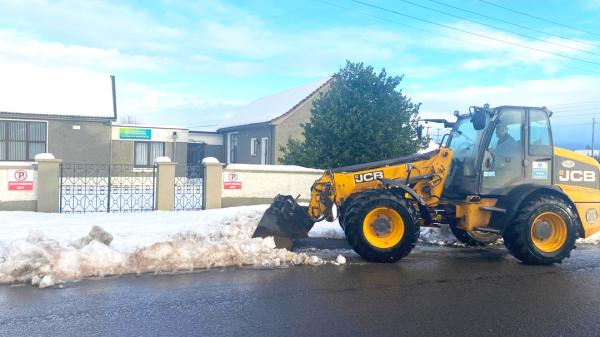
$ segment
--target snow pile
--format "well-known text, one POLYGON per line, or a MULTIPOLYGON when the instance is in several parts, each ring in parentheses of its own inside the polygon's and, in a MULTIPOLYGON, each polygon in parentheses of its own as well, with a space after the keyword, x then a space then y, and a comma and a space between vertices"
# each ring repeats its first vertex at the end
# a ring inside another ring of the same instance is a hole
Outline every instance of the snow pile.
POLYGON ((308 234, 309 237, 316 238, 324 238, 341 239, 345 239, 345 235, 343 230, 339 224, 338 220, 331 222, 323 221, 315 224, 311 230, 308 234))
POLYGON ((338 265, 342 265, 346 263, 346 258, 342 255, 338 255, 334 263, 334 264, 338 265))
MULTIPOLYGON (((56 283, 91 277, 137 273, 188 271, 215 267, 236 266, 277 267, 302 264, 317 265, 324 264, 320 258, 302 253, 297 254, 283 249, 277 249, 272 238, 251 238, 265 207, 245 207, 234 210, 228 209, 212 211, 190 212, 186 214, 153 212, 156 220, 147 224, 142 222, 124 223, 118 228, 108 221, 107 226, 116 229, 111 233, 95 225, 90 233, 80 238, 74 237, 67 240, 65 235, 55 235, 51 230, 48 235, 38 228, 30 228, 27 236, 9 241, 0 242, 0 283, 29 282, 41 288, 51 286, 56 283), (161 221, 167 232, 175 233, 161 236, 150 231, 148 240, 143 226, 152 227, 161 221), (182 225, 176 223, 177 218, 189 217, 189 213, 194 213, 192 224, 182 225), (121 244, 112 247, 110 237, 121 244), (139 240, 127 240, 131 236, 140 236, 139 240)), ((28 213, 40 218, 41 228, 48 218, 63 220, 67 222, 84 218, 89 222, 98 223, 111 218, 124 218, 120 215, 55 215, 28 213)), ((63 230, 69 225, 54 222, 55 226, 63 226, 62 233, 69 234, 63 230)), ((80 223, 79 227, 89 228, 90 223, 80 223)))
POLYGON ((424 243, 432 245, 446 246, 451 245, 455 246, 458 245, 462 245, 456 238, 452 233, 447 225, 442 224, 439 228, 427 227, 422 227, 421 230, 419 240, 424 243))
POLYGON ((599 232, 597 233, 596 233, 587 238, 581 238, 577 240, 577 243, 586 244, 600 244, 600 232, 599 232))
MULTIPOLYGON (((450 245, 461 245, 459 241, 454 236, 447 225, 441 225, 441 228, 423 227, 421 229, 419 241, 426 244, 445 246, 450 245)), ((323 221, 315 225, 308 234, 309 237, 318 238, 345 239, 345 235, 337 220, 331 223, 323 221)))

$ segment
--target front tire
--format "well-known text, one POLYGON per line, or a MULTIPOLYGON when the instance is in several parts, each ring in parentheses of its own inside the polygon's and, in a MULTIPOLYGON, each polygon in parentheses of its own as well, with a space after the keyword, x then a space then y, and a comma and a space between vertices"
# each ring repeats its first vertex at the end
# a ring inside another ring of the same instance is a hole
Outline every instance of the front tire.
POLYGON ((372 262, 395 262, 408 255, 415 246, 420 233, 417 214, 412 205, 404 198, 395 194, 388 190, 366 191, 352 201, 345 213, 344 225, 346 236, 350 245, 356 253, 366 260, 372 262))
POLYGON ((514 222, 505 229, 503 236, 505 245, 512 255, 523 262, 528 264, 547 265, 561 262, 565 258, 570 256, 570 252, 574 248, 577 235, 577 218, 572 207, 561 198, 553 196, 537 196, 527 200, 518 212, 514 222))

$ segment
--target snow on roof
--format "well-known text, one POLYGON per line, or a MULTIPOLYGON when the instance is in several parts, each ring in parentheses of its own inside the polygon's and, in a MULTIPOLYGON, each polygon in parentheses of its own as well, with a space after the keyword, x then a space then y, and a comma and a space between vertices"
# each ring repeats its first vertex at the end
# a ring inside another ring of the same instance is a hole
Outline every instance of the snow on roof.
POLYGON ((5 68, 0 66, 2 73, 0 80, 0 112, 27 114, 77 117, 108 118, 115 118, 113 103, 113 85, 110 75, 76 70, 35 69, 21 67, 13 68, 5 68))
POLYGON ((332 77, 327 77, 301 86, 260 98, 244 106, 240 107, 236 113, 224 123, 223 128, 258 123, 268 122, 288 112, 297 105, 329 81, 332 77))

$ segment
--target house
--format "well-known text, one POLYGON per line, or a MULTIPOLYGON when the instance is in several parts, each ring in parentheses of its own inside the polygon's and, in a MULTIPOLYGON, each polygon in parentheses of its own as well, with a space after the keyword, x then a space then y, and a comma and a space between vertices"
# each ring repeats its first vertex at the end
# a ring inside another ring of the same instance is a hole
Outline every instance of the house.
POLYGON ((305 85, 258 99, 240 109, 234 118, 238 122, 234 125, 218 128, 217 133, 222 135, 225 153, 223 157, 227 163, 268 164, 279 164, 281 155, 280 147, 285 146, 290 137, 301 140, 303 131, 302 124, 310 121, 311 111, 313 101, 330 88, 332 78, 328 77, 305 85))
POLYGON ((0 162, 32 162, 37 154, 49 152, 66 162, 95 164, 108 163, 110 159, 110 146, 111 124, 117 117, 115 86, 114 76, 71 72, 60 73, 54 72, 26 73, 15 76, 5 75, 0 80, 0 162))
POLYGON ((204 157, 212 157, 216 158, 221 162, 225 161, 223 142, 223 136, 217 132, 205 131, 191 131, 189 133, 189 138, 187 146, 187 161, 188 165, 200 165, 204 157))
MULTIPOLYGON (((48 152, 68 164, 104 165, 111 164, 122 165, 141 170, 153 167, 155 157, 168 156, 185 167, 187 160, 188 129, 179 127, 158 125, 120 124, 115 122, 117 118, 115 76, 67 71, 49 71, 47 72, 30 72, 22 76, 4 77, 0 81, 0 162, 33 162, 36 154, 48 152)), ((186 167, 178 168, 179 174, 184 174, 186 167)))
POLYGON ((189 130, 186 128, 174 126, 143 124, 129 124, 113 123, 111 135, 111 163, 117 165, 126 165, 141 170, 150 168, 154 166, 154 160, 158 157, 168 157, 174 162, 179 164, 177 167, 177 175, 181 176, 185 175, 185 165, 187 161, 189 130))

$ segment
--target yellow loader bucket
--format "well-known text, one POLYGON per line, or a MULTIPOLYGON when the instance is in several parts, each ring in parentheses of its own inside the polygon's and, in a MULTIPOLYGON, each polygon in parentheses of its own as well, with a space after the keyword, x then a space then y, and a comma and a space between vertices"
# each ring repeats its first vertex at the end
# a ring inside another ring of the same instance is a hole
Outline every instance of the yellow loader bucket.
POLYGON ((290 250, 294 240, 308 237, 308 233, 315 223, 308 217, 308 207, 299 205, 294 197, 287 195, 277 195, 261 219, 252 237, 274 237, 275 243, 277 248, 284 248, 290 250))

